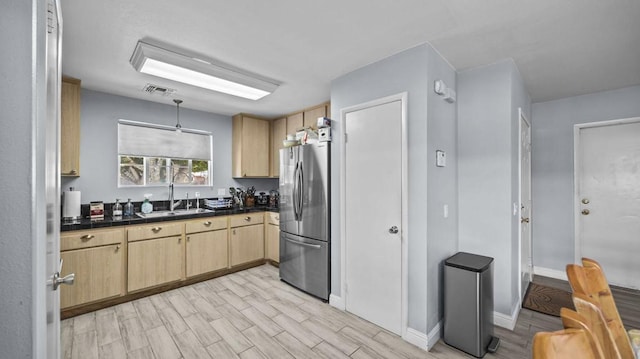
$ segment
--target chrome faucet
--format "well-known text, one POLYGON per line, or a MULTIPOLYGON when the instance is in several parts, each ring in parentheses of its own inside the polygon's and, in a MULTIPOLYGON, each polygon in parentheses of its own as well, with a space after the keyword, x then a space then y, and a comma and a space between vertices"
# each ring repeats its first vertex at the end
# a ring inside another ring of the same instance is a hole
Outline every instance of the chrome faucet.
POLYGON ((180 200, 174 202, 174 184, 175 178, 182 172, 178 171, 172 176, 171 181, 169 185, 169 201, 170 211, 173 212, 175 208, 176 207, 180 205, 182 201, 180 200))
POLYGON ((174 185, 173 180, 169 185, 169 201, 170 211, 173 212, 175 208, 176 207, 180 205, 182 201, 180 200, 174 202, 174 185))

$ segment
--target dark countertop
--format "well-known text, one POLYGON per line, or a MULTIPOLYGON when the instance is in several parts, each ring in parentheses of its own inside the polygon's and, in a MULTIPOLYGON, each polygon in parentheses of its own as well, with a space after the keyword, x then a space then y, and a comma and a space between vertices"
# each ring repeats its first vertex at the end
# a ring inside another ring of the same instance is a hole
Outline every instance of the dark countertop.
POLYGON ((254 207, 252 208, 220 210, 214 210, 213 212, 197 213, 186 215, 158 217, 154 218, 143 218, 136 216, 124 216, 118 220, 106 215, 104 220, 98 220, 94 221, 89 219, 84 219, 69 223, 61 222, 60 232, 69 231, 91 229, 111 227, 127 225, 133 225, 168 221, 185 220, 199 218, 218 216, 222 216, 238 214, 269 211, 274 212, 279 212, 279 208, 263 207, 254 207))

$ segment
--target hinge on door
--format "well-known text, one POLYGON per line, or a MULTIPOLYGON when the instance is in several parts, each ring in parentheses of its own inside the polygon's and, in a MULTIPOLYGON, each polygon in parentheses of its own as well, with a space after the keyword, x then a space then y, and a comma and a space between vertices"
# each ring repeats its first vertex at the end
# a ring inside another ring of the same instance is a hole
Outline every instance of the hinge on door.
POLYGON ((348 285, 345 281, 344 289, 345 287, 345 296, 348 292, 348 285))
POLYGON ((55 28, 54 21, 53 22, 54 6, 53 1, 48 1, 47 20, 47 31, 48 33, 52 33, 55 28))
POLYGON ((344 142, 347 143, 347 133, 345 133, 344 136, 344 142))

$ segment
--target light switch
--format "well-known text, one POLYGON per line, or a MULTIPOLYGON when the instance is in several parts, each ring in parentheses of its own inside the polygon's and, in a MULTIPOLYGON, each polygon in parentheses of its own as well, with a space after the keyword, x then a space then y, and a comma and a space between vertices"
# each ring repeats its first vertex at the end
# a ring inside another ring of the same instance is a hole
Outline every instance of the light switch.
POLYGON ((449 214, 449 209, 447 204, 444 204, 443 209, 443 216, 444 218, 448 218, 449 214))
POLYGON ((223 188, 219 188, 217 191, 217 195, 219 196, 223 196, 227 193, 224 191, 227 191, 223 188))
POLYGON ((445 167, 446 165, 446 156, 445 152, 441 150, 437 150, 436 153, 436 166, 439 167, 445 167))

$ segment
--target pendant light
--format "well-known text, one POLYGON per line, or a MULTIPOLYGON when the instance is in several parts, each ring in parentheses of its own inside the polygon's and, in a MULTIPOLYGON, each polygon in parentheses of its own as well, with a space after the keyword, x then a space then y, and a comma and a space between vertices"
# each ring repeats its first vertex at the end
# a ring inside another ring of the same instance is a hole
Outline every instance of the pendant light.
POLYGON ((181 133, 182 131, 181 129, 182 127, 180 123, 179 112, 180 105, 183 101, 179 99, 173 99, 173 102, 176 104, 177 108, 177 118, 176 131, 177 133, 181 133))

